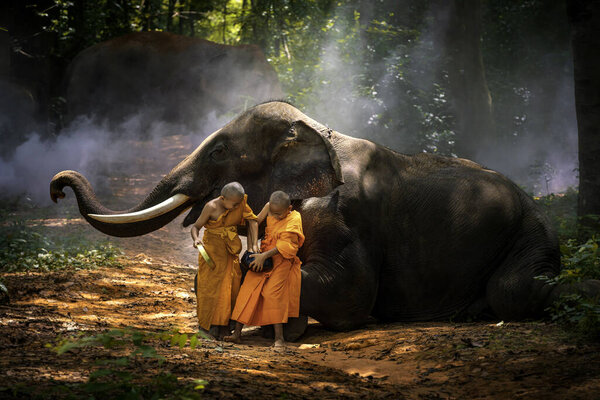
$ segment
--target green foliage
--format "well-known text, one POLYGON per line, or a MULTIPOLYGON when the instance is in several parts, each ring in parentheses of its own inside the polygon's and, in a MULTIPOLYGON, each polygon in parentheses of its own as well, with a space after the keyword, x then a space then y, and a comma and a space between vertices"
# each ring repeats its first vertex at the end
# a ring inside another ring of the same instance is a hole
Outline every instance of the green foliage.
POLYGON ((542 207, 545 213, 550 219, 553 226, 558 233, 561 242, 567 241, 571 238, 577 237, 578 231, 577 206, 578 198, 578 191, 574 188, 568 188, 566 192, 559 194, 552 194, 541 197, 534 197, 537 204, 542 207))
POLYGON ((584 337, 597 340, 600 338, 600 305, 597 299, 589 299, 577 294, 565 294, 556 302, 548 310, 552 316, 552 320, 562 324, 576 333, 584 337))
MULTIPOLYGON (((569 239, 561 244, 561 260, 563 267, 561 273, 554 277, 540 276, 535 278, 552 285, 563 284, 568 285, 588 279, 600 279, 600 254, 599 250, 600 239, 593 237, 581 245, 574 239, 569 239)), ((553 320, 584 336, 595 338, 600 337, 600 307, 599 298, 587 298, 579 294, 563 294, 548 310, 553 320)))
POLYGON ((91 242, 78 237, 66 237, 59 240, 54 240, 40 233, 21 225, 16 225, 0 230, 0 271, 4 272, 27 271, 45 271, 65 269, 88 269, 100 266, 121 267, 118 257, 123 253, 109 242, 91 242))
POLYGON ((575 239, 570 239, 561 244, 561 260, 563 268, 560 274, 552 278, 544 279, 547 283, 554 284, 570 283, 579 282, 585 279, 600 279, 600 254, 598 250, 600 239, 593 237, 583 244, 579 244, 575 239))
POLYGON ((162 370, 164 359, 150 343, 159 340, 183 348, 189 343, 190 348, 195 348, 198 343, 197 333, 191 336, 177 331, 155 333, 141 331, 130 328, 114 329, 96 335, 88 336, 81 334, 76 337, 57 339, 56 343, 45 345, 59 356, 82 348, 99 347, 112 350, 117 349, 125 350, 130 348, 130 353, 124 357, 104 359, 98 359, 95 363, 97 367, 89 376, 85 384, 64 386, 69 394, 74 395, 84 392, 93 399, 110 398, 136 399, 196 399, 201 398, 201 391, 207 385, 207 381, 199 379, 184 383, 180 382, 178 377, 167 371, 162 370), (137 358, 154 360, 156 373, 140 373, 134 369, 137 358))

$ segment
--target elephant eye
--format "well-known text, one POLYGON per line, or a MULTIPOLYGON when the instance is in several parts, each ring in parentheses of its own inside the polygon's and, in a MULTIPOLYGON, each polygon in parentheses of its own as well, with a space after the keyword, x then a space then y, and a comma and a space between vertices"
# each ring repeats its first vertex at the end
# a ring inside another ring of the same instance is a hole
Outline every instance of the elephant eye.
POLYGON ((222 159, 226 152, 226 147, 221 145, 221 146, 216 147, 210 154, 210 157, 214 160, 218 160, 222 159))

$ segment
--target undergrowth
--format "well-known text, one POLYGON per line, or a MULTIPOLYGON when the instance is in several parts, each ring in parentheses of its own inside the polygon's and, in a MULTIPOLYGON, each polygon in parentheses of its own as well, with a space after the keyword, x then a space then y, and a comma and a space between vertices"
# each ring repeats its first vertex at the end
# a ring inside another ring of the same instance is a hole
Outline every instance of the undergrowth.
MULTIPOLYGON (((93 335, 80 334, 66 338, 60 337, 54 342, 45 345, 59 356, 69 352, 79 353, 79 349, 100 348, 129 352, 126 356, 119 357, 101 358, 96 360, 85 383, 54 384, 51 389, 53 398, 70 399, 123 399, 130 400, 163 399, 191 400, 202 398, 202 392, 208 382, 201 379, 190 379, 184 380, 168 371, 164 366, 164 358, 153 345, 158 341, 171 346, 196 348, 199 342, 198 334, 190 335, 176 331, 154 333, 127 328, 111 330, 93 335), (144 366, 140 368, 142 361, 144 366)), ((50 393, 40 393, 36 388, 19 384, 8 387, 0 387, 0 393, 17 398, 23 397, 44 398, 50 393)))
MULTIPOLYGON (((541 276, 536 278, 546 282, 551 285, 564 284, 568 285, 590 279, 600 279, 600 255, 599 248, 600 240, 595 236, 583 243, 579 243, 574 239, 569 239, 561 244, 561 256, 562 268, 561 273, 553 277, 541 276)), ((600 339, 600 297, 591 298, 578 294, 563 294, 552 306, 547 309, 552 319, 577 334, 592 339, 600 339)))
MULTIPOLYGON (((600 232, 583 231, 577 217, 577 190, 569 189, 566 193, 559 195, 552 195, 536 199, 537 203, 543 208, 554 226, 559 236, 561 256, 561 272, 554 277, 540 276, 536 278, 544 281, 551 285, 563 284, 567 285, 590 279, 600 279, 600 232), (582 236, 588 238, 582 240, 582 236)), ((564 294, 550 307, 546 309, 553 320, 579 336, 600 341, 600 298, 587 298, 580 294, 564 294)))
POLYGON ((112 245, 109 241, 99 242, 90 241, 77 236, 69 236, 58 239, 53 239, 41 233, 19 224, 14 225, 0 229, 0 272, 43 271, 49 271, 65 269, 92 269, 100 266, 121 267, 119 257, 122 253, 120 249, 112 245))

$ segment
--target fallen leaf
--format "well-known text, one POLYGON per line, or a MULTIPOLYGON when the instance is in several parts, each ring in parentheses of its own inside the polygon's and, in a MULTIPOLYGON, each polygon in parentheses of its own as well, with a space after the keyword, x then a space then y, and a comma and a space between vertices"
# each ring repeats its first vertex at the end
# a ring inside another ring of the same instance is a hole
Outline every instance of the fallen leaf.
POLYGON ((301 350, 306 349, 311 349, 320 348, 320 344, 302 344, 297 348, 301 350))

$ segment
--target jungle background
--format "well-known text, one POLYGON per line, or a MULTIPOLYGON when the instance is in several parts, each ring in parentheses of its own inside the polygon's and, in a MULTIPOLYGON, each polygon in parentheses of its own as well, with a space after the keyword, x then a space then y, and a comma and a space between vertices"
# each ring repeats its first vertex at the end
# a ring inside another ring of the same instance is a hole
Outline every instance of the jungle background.
POLYGON ((132 239, 109 238, 95 231, 81 219, 72 195, 57 207, 50 202, 47 189, 52 175, 63 169, 78 169, 90 179, 101 200, 110 207, 125 209, 139 198, 207 136, 257 100, 248 97, 238 106, 212 116, 193 132, 176 125, 154 124, 143 135, 137 118, 116 129, 90 120, 67 121, 64 83, 70 64, 81 51, 93 45, 131 32, 164 31, 230 45, 256 44, 276 71, 285 98, 311 117, 342 133, 369 139, 403 153, 425 152, 469 158, 508 176, 533 196, 549 215, 560 236, 564 272, 550 281, 570 282, 600 276, 598 215, 600 211, 600 108, 599 1, 486 0, 346 0, 211 0, 82 0, 6 1, 0 4, 0 212, 0 349, 0 397, 115 398, 271 397, 276 398, 329 397, 458 398, 491 397, 593 398, 600 386, 600 308, 598 300, 572 296, 560 300, 544 321, 454 321, 414 324, 369 324, 363 329, 345 333, 328 332, 313 321, 306 335, 285 354, 266 351, 267 341, 251 330, 249 345, 232 346, 206 341, 196 334, 194 296, 191 286, 197 256, 178 220, 150 235, 132 239))

